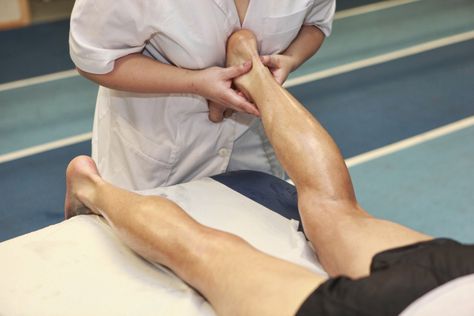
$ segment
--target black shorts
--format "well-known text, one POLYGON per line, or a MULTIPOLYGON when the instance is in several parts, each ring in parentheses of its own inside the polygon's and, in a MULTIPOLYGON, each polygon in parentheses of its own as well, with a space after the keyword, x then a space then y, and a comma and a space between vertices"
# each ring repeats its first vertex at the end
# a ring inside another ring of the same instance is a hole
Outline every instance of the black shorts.
POLYGON ((358 279, 352 279, 342 276, 329 279, 318 287, 305 301, 300 308, 297 315, 301 316, 344 315, 398 315, 411 303, 429 291, 449 281, 462 276, 474 273, 474 245, 464 245, 449 239, 435 239, 381 252, 375 255, 372 261, 369 276, 358 279))

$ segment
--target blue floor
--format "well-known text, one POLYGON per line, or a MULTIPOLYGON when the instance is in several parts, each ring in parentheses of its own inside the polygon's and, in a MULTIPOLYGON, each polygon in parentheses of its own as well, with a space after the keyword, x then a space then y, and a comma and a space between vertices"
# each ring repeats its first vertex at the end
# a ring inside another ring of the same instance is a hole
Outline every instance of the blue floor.
POLYGON ((369 212, 377 216, 401 223, 428 234, 439 237, 448 237, 469 243, 474 243, 474 170, 473 166, 474 148, 474 126, 454 133, 351 168, 350 170, 359 201, 369 212))
POLYGON ((474 114, 474 83, 472 79, 474 74, 474 60, 472 53, 474 49, 474 40, 453 45, 405 58, 294 87, 290 90, 311 112, 315 114, 335 139, 346 158, 353 156, 450 123, 474 114))
POLYGON ((0 241, 27 233, 63 220, 63 210, 65 191, 65 171, 68 163, 73 157, 83 154, 90 154, 90 146, 88 142, 66 147, 6 163, 0 164, 0 190, 1 194, 0 217, 0 241))
POLYGON ((0 41, 1 45, 0 54, 0 83, 8 82, 65 70, 73 69, 74 65, 69 57, 68 48, 69 21, 65 20, 52 23, 46 23, 9 31, 0 32, 0 41))
POLYGON ((332 34, 325 42, 318 54, 305 63, 304 67, 298 69, 289 77, 295 77, 372 57, 457 34, 474 30, 474 0, 421 0, 387 9, 350 17, 339 19, 334 22, 332 34))
POLYGON ((0 92, 0 102, 2 106, 0 120, 0 135, 8 135, 0 139, 0 155, 10 152, 89 132, 92 128, 92 120, 98 86, 80 76, 69 78, 0 92))

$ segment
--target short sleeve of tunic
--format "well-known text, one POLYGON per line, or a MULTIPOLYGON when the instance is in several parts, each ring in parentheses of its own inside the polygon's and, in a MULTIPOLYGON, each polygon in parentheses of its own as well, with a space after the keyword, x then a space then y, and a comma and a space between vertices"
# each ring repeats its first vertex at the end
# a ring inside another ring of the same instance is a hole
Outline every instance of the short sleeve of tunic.
POLYGON ((314 0, 314 3, 312 5, 305 18, 304 25, 313 25, 317 27, 324 33, 326 37, 330 35, 332 28, 332 24, 334 16, 336 4, 336 0, 314 0))
MULTIPOLYGON (((102 74, 112 71, 116 59, 129 54, 142 51, 147 41, 152 35, 153 31, 149 24, 150 8, 147 0, 76 0, 71 17, 70 33, 69 38, 70 56, 78 68, 91 73, 102 74)), ((152 11, 157 12, 160 1, 156 1, 152 11)))

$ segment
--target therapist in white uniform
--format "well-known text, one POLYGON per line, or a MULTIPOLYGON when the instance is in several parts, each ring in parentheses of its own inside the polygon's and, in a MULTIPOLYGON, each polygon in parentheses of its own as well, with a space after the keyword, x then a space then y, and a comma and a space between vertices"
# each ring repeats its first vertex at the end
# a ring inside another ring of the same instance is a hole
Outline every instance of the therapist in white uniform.
POLYGON ((227 38, 235 31, 242 28, 250 29, 256 34, 262 59, 272 70, 276 79, 282 84, 289 73, 314 54, 330 32, 335 8, 335 0, 80 0, 76 0, 71 19, 70 40, 70 54, 80 73, 100 85, 95 112, 92 142, 92 155, 103 177, 118 186, 132 190, 140 190, 170 185, 234 170, 250 169, 262 171, 282 177, 284 174, 263 131, 256 107, 231 88, 231 79, 249 71, 250 63, 225 69, 225 50, 227 38))

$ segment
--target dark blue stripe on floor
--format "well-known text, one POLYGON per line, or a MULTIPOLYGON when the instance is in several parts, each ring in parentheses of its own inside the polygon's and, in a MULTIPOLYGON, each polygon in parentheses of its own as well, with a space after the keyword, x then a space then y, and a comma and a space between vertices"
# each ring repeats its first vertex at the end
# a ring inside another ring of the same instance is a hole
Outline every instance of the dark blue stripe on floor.
POLYGON ((473 40, 408 57, 295 87, 289 89, 311 112, 315 114, 335 139, 346 158, 354 156, 459 120, 474 115, 474 59, 471 54, 474 50, 474 40, 473 40))
POLYGON ((69 28, 69 20, 64 20, 51 23, 47 23, 35 25, 29 27, 0 32, 0 83, 3 83, 61 71, 73 69, 74 66, 69 56, 68 40, 69 28))
POLYGON ((1 196, 0 207, 0 241, 4 240, 33 231, 46 226, 60 222, 63 218, 63 207, 65 192, 65 172, 68 162, 77 155, 90 154, 90 141, 58 149, 7 163, 0 164, 0 192, 1 196))

